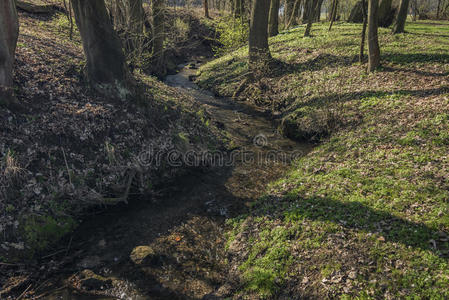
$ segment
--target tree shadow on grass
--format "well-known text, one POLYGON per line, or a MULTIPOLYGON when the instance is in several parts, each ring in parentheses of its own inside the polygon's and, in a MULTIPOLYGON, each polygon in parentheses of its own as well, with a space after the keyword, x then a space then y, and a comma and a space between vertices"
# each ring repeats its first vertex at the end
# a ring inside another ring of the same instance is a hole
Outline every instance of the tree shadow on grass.
POLYGON ((282 116, 285 116, 301 108, 306 107, 313 107, 317 108, 326 106, 332 103, 345 102, 357 99, 362 99, 371 97, 375 97, 382 98, 391 95, 395 95, 397 94, 405 96, 423 96, 440 95, 444 94, 449 93, 449 85, 444 87, 438 88, 416 90, 412 90, 406 89, 407 90, 385 91, 374 91, 352 92, 340 94, 334 93, 322 96, 314 97, 304 102, 297 103, 291 106, 283 112, 282 116))
MULTIPOLYGON (((287 197, 287 199, 297 198, 291 201, 274 197, 273 202, 267 205, 275 205, 281 207, 280 202, 293 202, 294 207, 285 209, 282 213, 288 220, 301 220, 304 218, 309 220, 338 223, 346 228, 380 234, 387 242, 400 243, 406 246, 433 252, 436 255, 447 258, 449 257, 449 243, 446 241, 440 241, 441 237, 449 237, 449 232, 436 229, 421 223, 416 223, 396 216, 386 211, 377 210, 356 201, 350 202, 337 201, 333 199, 320 197, 303 198, 295 196, 287 197)), ((258 205, 264 205, 263 202, 258 205)))
POLYGON ((287 74, 294 73, 301 73, 307 71, 319 71, 328 68, 346 66, 350 66, 359 60, 357 55, 347 56, 338 56, 326 53, 319 53, 317 56, 305 62, 297 63, 288 63, 284 61, 277 59, 273 59, 273 65, 274 67, 270 74, 273 77, 280 77, 287 74))
POLYGON ((396 67, 384 66, 386 67, 382 67, 382 71, 389 72, 398 72, 413 73, 421 76, 436 77, 445 77, 449 75, 449 72, 437 73, 439 72, 429 72, 420 70, 410 69, 400 68, 396 67))
POLYGON ((449 63, 449 54, 438 54, 416 53, 411 54, 399 53, 384 53, 381 58, 384 61, 391 62, 397 64, 405 64, 421 62, 436 63, 449 63))

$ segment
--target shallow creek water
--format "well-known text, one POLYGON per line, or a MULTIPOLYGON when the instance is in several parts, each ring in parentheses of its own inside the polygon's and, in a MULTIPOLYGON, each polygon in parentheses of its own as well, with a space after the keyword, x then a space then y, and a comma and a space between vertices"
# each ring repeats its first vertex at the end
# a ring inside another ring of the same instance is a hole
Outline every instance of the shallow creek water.
POLYGON ((235 146, 238 155, 232 156, 233 163, 226 167, 217 166, 207 171, 198 171, 182 178, 175 182, 171 192, 154 202, 144 203, 133 203, 113 208, 87 221, 75 234, 70 248, 71 258, 67 271, 60 275, 58 283, 52 285, 49 299, 200 299, 213 293, 227 282, 228 267, 226 260, 224 231, 226 219, 248 211, 248 206, 262 194, 268 183, 278 178, 288 170, 290 159, 303 155, 311 149, 312 145, 296 143, 283 137, 277 132, 276 127, 263 113, 253 108, 229 99, 216 97, 210 92, 201 90, 191 79, 196 73, 199 62, 195 60, 183 66, 179 73, 167 77, 165 83, 192 96, 212 117, 213 122, 225 130, 235 146), (140 246, 142 251, 150 251, 152 259, 148 264, 137 264, 130 259, 130 254, 140 246), (95 273, 94 280, 85 280, 95 273), (85 293, 86 285, 90 291, 85 293))

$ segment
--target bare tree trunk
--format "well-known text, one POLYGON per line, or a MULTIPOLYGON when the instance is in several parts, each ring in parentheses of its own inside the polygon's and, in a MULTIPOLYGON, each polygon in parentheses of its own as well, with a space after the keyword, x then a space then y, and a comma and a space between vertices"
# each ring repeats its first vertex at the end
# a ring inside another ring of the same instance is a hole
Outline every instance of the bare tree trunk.
POLYGON ((210 19, 209 10, 208 0, 203 0, 204 13, 205 17, 210 19))
POLYGON ((413 21, 416 21, 417 17, 418 10, 417 5, 418 7, 417 0, 412 0, 411 7, 412 5, 413 21))
POLYGON ((362 63, 363 63, 364 57, 364 49, 366 36, 367 20, 367 14, 365 0, 362 0, 362 7, 363 19, 363 23, 361 35, 361 40, 359 58, 359 62, 362 63))
POLYGON ((270 8, 269 21, 268 33, 270 37, 278 35, 279 31, 279 16, 280 0, 271 0, 270 8))
POLYGON ((156 69, 156 73, 160 76, 165 75, 164 56, 164 51, 163 46, 165 38, 164 19, 164 0, 153 0, 152 4, 153 16, 153 58, 155 65, 156 69))
POLYGON ((234 0, 234 17, 237 18, 241 18, 243 16, 244 12, 244 0, 234 0))
POLYGON ((300 4, 301 1, 300 0, 296 0, 294 3, 292 8, 291 9, 291 13, 288 22, 286 26, 287 29, 291 27, 291 26, 298 25, 297 21, 298 13, 298 8, 300 4))
POLYGON ((316 0, 310 0, 308 9, 309 11, 308 16, 308 20, 304 35, 304 37, 310 37, 310 34, 313 21, 314 17, 315 7, 315 1, 318 1, 316 0))
POLYGON ((70 24, 69 37, 71 41, 73 38, 73 30, 74 28, 73 23, 72 8, 70 0, 69 1, 68 5, 67 3, 67 0, 63 0, 64 7, 66 14, 66 16, 70 24))
POLYGON ((380 3, 378 9, 378 26, 385 27, 389 27, 392 23, 393 19, 392 18, 392 0, 380 0, 380 3))
POLYGON ((335 23, 336 16, 338 5, 338 0, 334 0, 333 2, 331 14, 331 18, 329 27, 329 31, 331 31, 334 21, 335 23))
POLYGON ((13 87, 13 65, 19 29, 18 17, 14 0, 2 0, 0 7, 0 105, 4 105, 9 106, 17 103, 14 96, 13 87))
POLYGON ((409 4, 409 0, 401 0, 400 6, 396 22, 394 26, 393 31, 394 34, 403 33, 405 28, 405 23, 406 21, 409 4))
POLYGON ((254 1, 251 13, 250 31, 249 38, 249 65, 250 69, 254 69, 258 68, 261 64, 265 66, 271 58, 268 42, 268 22, 270 6, 270 0, 254 0, 254 1))
POLYGON ((319 22, 321 18, 321 11, 322 5, 324 1, 325 0, 318 0, 314 15, 314 20, 317 22, 319 22))
POLYGON ((143 8, 142 0, 128 0, 129 2, 130 7, 129 26, 131 30, 133 33, 138 35, 143 33, 144 25, 144 20, 145 14, 143 8))
POLYGON ((305 0, 303 13, 302 18, 302 23, 305 24, 307 23, 309 19, 310 9, 311 2, 313 2, 313 0, 305 0))
POLYGON ((372 72, 380 66, 380 51, 378 39, 378 0, 369 0, 368 3, 368 51, 369 59, 368 72, 372 72))
POLYGON ((439 19, 440 9, 441 4, 441 0, 438 0, 437 9, 437 11, 436 18, 439 19))
POLYGON ((127 98, 129 93, 126 89, 128 80, 130 76, 126 63, 120 40, 113 28, 105 6, 104 0, 72 0, 73 8, 77 25, 81 35, 84 50, 87 60, 87 71, 89 82, 97 91, 115 93, 120 90, 119 99, 127 98))

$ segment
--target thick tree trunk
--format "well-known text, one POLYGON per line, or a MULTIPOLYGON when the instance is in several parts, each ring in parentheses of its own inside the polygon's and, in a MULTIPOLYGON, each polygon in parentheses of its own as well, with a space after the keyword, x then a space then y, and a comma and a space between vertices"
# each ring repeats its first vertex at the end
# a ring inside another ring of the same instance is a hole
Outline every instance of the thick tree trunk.
MULTIPOLYGON (((127 87, 127 82, 129 75, 126 65, 125 58, 120 40, 113 28, 105 6, 104 0, 72 0, 73 7, 77 25, 81 35, 84 50, 87 60, 87 72, 89 81, 92 87, 102 92, 109 90, 116 92, 117 90, 124 91, 123 88, 127 87)), ((122 94, 118 96, 123 99, 126 94, 122 94)))
POLYGON ((405 28, 405 24, 407 16, 408 9, 410 0, 401 0, 400 6, 398 14, 395 25, 394 24, 393 33, 395 34, 399 33, 403 33, 405 28))
POLYGON ((303 13, 302 18, 302 23, 305 24, 307 23, 309 19, 310 9, 311 2, 313 2, 313 0, 305 0, 304 5, 303 13))
POLYGON ((155 64, 156 69, 156 73, 160 76, 164 76, 166 71, 165 72, 164 59, 164 51, 163 46, 165 38, 164 17, 164 0, 153 0, 152 4, 153 18, 153 60, 155 64))
POLYGON ((0 4, 0 105, 4 105, 8 106, 16 103, 13 90, 13 64, 19 30, 19 26, 15 3, 15 0, 3 0, 0 4))
POLYGON ((359 58, 359 62, 362 63, 363 63, 364 57, 364 49, 366 36, 367 20, 367 16, 366 5, 365 0, 362 0, 363 18, 364 18, 363 23, 361 35, 361 40, 359 58))
POLYGON ((378 39, 378 0, 369 0, 368 3, 368 51, 369 59, 368 72, 372 72, 380 66, 380 51, 378 39))
POLYGON ((280 0, 271 0, 270 8, 269 21, 268 33, 270 37, 278 35, 279 31, 279 16, 280 0))
POLYGON ((379 6, 378 13, 378 26, 387 28, 391 25, 394 19, 395 10, 393 9, 392 8, 392 0, 379 0, 381 1, 379 6))
POLYGON ((210 18, 209 11, 209 9, 208 0, 203 0, 204 14, 204 15, 206 18, 210 18))
POLYGON ((264 65, 271 59, 271 55, 269 50, 268 39, 268 22, 270 6, 270 0, 254 0, 254 1, 251 13, 250 31, 249 38, 249 63, 250 69, 257 69, 261 64, 264 65))
POLYGON ((310 34, 313 21, 315 17, 314 14, 318 0, 310 0, 309 2, 309 6, 308 11, 309 9, 307 25, 305 30, 304 37, 310 37, 310 34))

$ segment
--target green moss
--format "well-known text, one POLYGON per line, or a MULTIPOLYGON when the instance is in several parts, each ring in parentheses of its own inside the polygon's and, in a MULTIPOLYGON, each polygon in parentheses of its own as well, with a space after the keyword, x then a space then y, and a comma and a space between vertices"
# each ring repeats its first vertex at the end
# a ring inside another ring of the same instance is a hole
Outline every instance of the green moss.
POLYGON ((63 217, 56 219, 51 216, 29 216, 23 223, 23 236, 26 240, 26 244, 30 253, 34 254, 45 249, 59 241, 64 235, 72 231, 76 226, 76 221, 69 217, 63 217))

